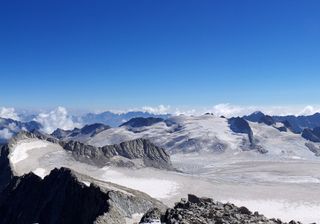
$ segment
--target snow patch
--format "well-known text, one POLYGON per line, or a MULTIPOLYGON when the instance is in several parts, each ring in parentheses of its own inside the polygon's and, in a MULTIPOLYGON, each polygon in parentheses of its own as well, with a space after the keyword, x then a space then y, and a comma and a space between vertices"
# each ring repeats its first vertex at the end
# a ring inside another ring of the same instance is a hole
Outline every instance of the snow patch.
POLYGON ((46 169, 41 168, 37 168, 33 171, 32 172, 43 179, 47 174, 45 173, 47 173, 46 169))
POLYGON ((130 188, 144 192, 148 194, 152 197, 159 199, 168 198, 177 193, 179 186, 177 182, 167 180, 154 178, 150 178, 132 177, 124 175, 124 174, 114 170, 111 170, 110 167, 105 167, 101 169, 104 171, 102 176, 100 178, 105 181, 109 181, 113 183, 118 184, 130 188))
POLYGON ((12 164, 15 164, 19 162, 28 158, 28 151, 32 150, 35 148, 40 148, 45 147, 49 145, 49 143, 44 141, 38 140, 34 140, 36 141, 26 142, 22 142, 16 145, 13 149, 9 156, 9 158, 12 164))
POLYGON ((272 200, 237 200, 231 199, 229 200, 225 200, 224 202, 228 201, 240 206, 246 206, 249 210, 256 211, 263 214, 268 218, 277 217, 284 221, 288 222, 292 220, 302 220, 306 223, 310 223, 314 222, 319 223, 320 219, 319 214, 320 204, 311 204, 307 202, 290 202, 279 200, 278 201, 272 200))
POLYGON ((90 182, 86 181, 80 181, 88 187, 90 186, 90 182))

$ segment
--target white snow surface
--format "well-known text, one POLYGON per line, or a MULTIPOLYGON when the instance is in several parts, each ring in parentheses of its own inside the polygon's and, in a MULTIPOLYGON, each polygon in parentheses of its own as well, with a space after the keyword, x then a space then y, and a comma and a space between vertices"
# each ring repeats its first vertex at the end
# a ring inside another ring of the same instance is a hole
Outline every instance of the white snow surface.
MULTIPOLYGON (((49 174, 51 170, 55 168, 66 167, 70 168, 78 172, 92 177, 95 179, 114 183, 144 192, 157 199, 161 199, 169 197, 176 193, 179 186, 174 180, 168 180, 164 178, 149 177, 147 174, 145 177, 136 177, 122 173, 120 168, 117 172, 116 168, 106 167, 100 168, 76 161, 70 154, 61 148, 61 146, 46 141, 34 139, 20 140, 13 149, 9 158, 14 170, 13 170, 16 175, 20 176, 27 173, 32 172, 42 178, 49 174)), ((87 186, 91 184, 87 181, 83 181, 87 186)))
POLYGON ((36 169, 32 171, 32 172, 43 179, 47 174, 47 173, 46 169, 42 168, 36 168, 36 169))
MULTIPOLYGON (((211 115, 191 116, 179 115, 166 120, 172 124, 168 125, 164 122, 160 122, 150 126, 137 128, 128 127, 124 126, 110 129, 101 132, 86 142, 91 145, 100 146, 114 144, 118 144, 124 141, 132 140, 138 138, 145 138, 150 139, 153 143, 166 149, 172 154, 182 152, 215 152, 217 153, 227 151, 231 152, 235 154, 242 153, 241 147, 248 138, 246 134, 235 133, 230 130, 227 118, 216 117, 211 115)), ((253 132, 254 138, 257 144, 268 150, 267 156, 279 158, 279 157, 293 159, 318 159, 304 144, 309 141, 302 138, 300 134, 295 134, 291 132, 281 132, 274 127, 261 123, 248 122, 253 132)), ((314 143, 318 148, 320 144, 314 143)), ((251 152, 256 154, 258 152, 251 152)))
POLYGON ((229 128, 227 119, 213 116, 211 115, 205 115, 196 117, 180 115, 167 120, 173 124, 168 126, 165 122, 160 122, 150 126, 138 128, 134 128, 122 126, 122 127, 108 129, 92 137, 87 143, 98 146, 102 146, 112 144, 118 144, 124 141, 132 140, 138 138, 145 138, 149 139, 154 143, 172 152, 177 152, 182 151, 186 152, 199 151, 210 151, 219 152, 223 150, 222 144, 227 148, 230 148, 237 151, 242 140, 245 135, 233 133, 229 128))
POLYGON ((48 144, 47 142, 39 140, 35 140, 37 141, 23 142, 15 146, 11 152, 9 156, 10 161, 12 164, 16 164, 21 161, 27 159, 28 155, 28 151, 32 150, 35 148, 42 148, 47 146, 48 144))
POLYGON ((162 179, 151 177, 134 177, 126 175, 123 173, 114 170, 109 167, 105 167, 101 169, 103 170, 103 175, 99 179, 103 180, 107 180, 111 182, 137 190, 144 192, 155 198, 160 199, 167 198, 172 195, 176 194, 179 187, 178 183, 164 179, 162 179))

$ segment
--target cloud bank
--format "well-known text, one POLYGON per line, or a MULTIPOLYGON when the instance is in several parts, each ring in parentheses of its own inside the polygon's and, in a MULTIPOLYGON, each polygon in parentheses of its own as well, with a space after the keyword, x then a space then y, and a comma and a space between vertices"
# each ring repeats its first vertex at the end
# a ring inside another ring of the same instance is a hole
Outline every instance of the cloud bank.
POLYGON ((159 105, 155 107, 147 106, 142 107, 141 111, 142 109, 142 111, 154 114, 167 114, 170 110, 170 106, 160 105, 159 105))
POLYGON ((160 105, 157 107, 144 107, 149 112, 159 114, 167 113, 175 115, 181 115, 179 114, 190 115, 201 115, 207 113, 212 113, 217 116, 224 116, 228 117, 239 116, 247 115, 257 111, 261 111, 266 114, 271 115, 297 115, 295 116, 304 115, 311 115, 320 112, 320 106, 314 106, 310 105, 304 106, 247 106, 235 105, 227 103, 223 103, 208 107, 199 107, 195 108, 189 107, 179 107, 175 108, 170 106, 166 106, 160 105))
POLYGON ((0 131, 0 139, 10 139, 13 135, 13 134, 9 129, 5 128, 1 130, 0 131))
POLYGON ((14 108, 10 108, 2 107, 0 109, 0 117, 3 118, 8 118, 16 120, 20 120, 18 114, 16 113, 14 108))
POLYGON ((47 133, 51 133, 58 128, 65 129, 63 130, 68 130, 72 129, 76 127, 80 127, 81 125, 82 124, 73 121, 71 116, 69 115, 67 110, 63 107, 59 107, 47 113, 42 113, 38 114, 36 118, 34 120, 38 122, 43 126, 42 131, 46 132, 47 133))

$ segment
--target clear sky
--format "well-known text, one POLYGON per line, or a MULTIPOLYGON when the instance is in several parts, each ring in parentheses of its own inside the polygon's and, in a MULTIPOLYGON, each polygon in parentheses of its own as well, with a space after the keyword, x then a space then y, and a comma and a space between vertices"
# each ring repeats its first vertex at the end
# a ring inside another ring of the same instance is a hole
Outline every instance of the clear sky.
POLYGON ((134 0, 86 1, 32 0, 28 1, 2 0, 0 4, 0 70, 1 84, 0 105, 19 107, 52 107, 60 105, 77 108, 121 108, 163 104, 167 105, 204 106, 225 103, 244 105, 276 105, 319 104, 320 88, 320 0, 268 0, 236 1, 226 0, 217 1, 193 0, 134 0))

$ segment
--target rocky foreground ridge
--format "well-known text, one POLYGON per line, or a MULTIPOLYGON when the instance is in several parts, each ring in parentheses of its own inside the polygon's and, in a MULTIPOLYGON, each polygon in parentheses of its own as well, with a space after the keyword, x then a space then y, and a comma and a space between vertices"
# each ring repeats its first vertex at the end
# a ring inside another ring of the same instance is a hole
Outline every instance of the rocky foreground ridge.
POLYGON ((110 183, 95 181, 97 180, 90 180, 67 168, 53 169, 50 174, 43 179, 32 173, 19 177, 13 177, 3 190, 0 193, 0 224, 20 224, 24 223, 59 224, 88 224, 92 223, 99 224, 121 224, 125 223, 125 218, 130 218, 133 214, 142 213, 155 206, 165 209, 165 206, 160 202, 141 192, 130 189, 110 183))
MULTIPOLYGON (((148 211, 141 219, 140 224, 151 224, 155 223, 176 224, 245 224, 288 224, 278 219, 269 219, 262 215, 257 212, 253 212, 249 211, 246 207, 238 207, 233 204, 229 203, 225 203, 217 202, 212 199, 208 198, 200 198, 194 195, 188 195, 188 199, 183 199, 176 204, 174 208, 170 208, 163 212, 158 208, 154 208, 148 211)), ((301 224, 300 222, 290 221, 289 224, 301 224)))

